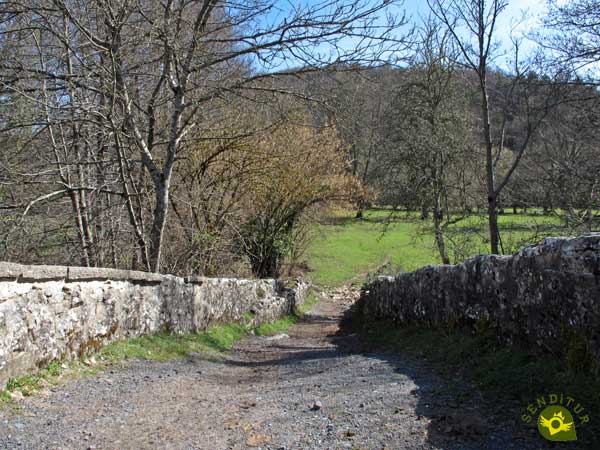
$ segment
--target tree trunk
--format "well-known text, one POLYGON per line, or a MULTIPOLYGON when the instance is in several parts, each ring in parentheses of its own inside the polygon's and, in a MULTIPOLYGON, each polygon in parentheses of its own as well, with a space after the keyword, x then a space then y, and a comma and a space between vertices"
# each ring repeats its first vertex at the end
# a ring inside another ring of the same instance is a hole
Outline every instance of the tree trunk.
POLYGON ((364 199, 360 198, 359 198, 356 204, 356 209, 355 218, 358 219, 362 219, 364 216, 364 212, 366 208, 367 204, 366 206, 364 199))
POLYGON ((490 248, 492 254, 499 254, 499 233, 497 215, 497 197, 494 195, 490 195, 488 198, 488 218, 490 238, 490 248))
POLYGON ((450 261, 446 251, 444 236, 444 230, 442 227, 442 223, 443 215, 441 211, 440 201, 439 196, 436 200, 436 203, 434 211, 434 218, 435 240, 438 251, 442 260, 442 264, 450 264, 450 261))
POLYGON ((486 183, 488 198, 488 215, 490 242, 490 249, 492 254, 499 254, 499 234, 497 218, 497 195, 495 191, 495 186, 493 145, 491 128, 489 110, 489 104, 487 86, 487 70, 483 62, 480 68, 480 85, 482 97, 481 109, 484 132, 484 138, 486 150, 486 183))
POLYGON ((150 236, 150 251, 149 253, 151 269, 154 272, 160 273, 162 252, 162 244, 164 229, 166 223, 169 200, 169 188, 164 182, 159 185, 155 186, 155 200, 156 202, 153 214, 153 221, 150 236))
POLYGON ((80 240, 82 255, 82 265, 86 267, 91 267, 90 260, 87 243, 86 240, 83 225, 79 201, 77 192, 73 190, 69 190, 69 194, 72 206, 75 216, 75 221, 78 233, 80 240))

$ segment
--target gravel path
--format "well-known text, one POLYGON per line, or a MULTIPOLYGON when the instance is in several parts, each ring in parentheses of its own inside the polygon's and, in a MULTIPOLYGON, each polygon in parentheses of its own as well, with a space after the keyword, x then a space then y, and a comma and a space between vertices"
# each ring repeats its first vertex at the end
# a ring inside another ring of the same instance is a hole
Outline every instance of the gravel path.
POLYGON ((358 449, 539 450, 542 444, 530 445, 515 435, 519 423, 512 416, 505 424, 490 426, 489 414, 475 407, 477 397, 467 388, 462 392, 451 389, 427 369, 426 362, 416 362, 400 355, 357 353, 357 338, 339 331, 339 320, 351 301, 334 293, 325 297, 303 321, 292 327, 288 334, 268 338, 251 336, 243 340, 221 361, 207 361, 197 357, 166 363, 136 361, 98 375, 70 381, 46 394, 25 398, 16 409, 0 411, 0 449, 203 449, 210 450, 255 448, 266 449, 358 449))

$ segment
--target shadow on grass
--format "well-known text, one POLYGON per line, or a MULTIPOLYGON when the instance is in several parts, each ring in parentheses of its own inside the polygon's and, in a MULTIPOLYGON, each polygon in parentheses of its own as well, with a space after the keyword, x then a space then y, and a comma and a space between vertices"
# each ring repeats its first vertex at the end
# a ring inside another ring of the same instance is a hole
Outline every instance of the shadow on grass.
POLYGON ((360 218, 357 218, 353 216, 330 216, 325 218, 320 221, 321 225, 328 225, 344 227, 358 223, 362 223, 378 225, 388 225, 393 223, 412 222, 418 223, 423 221, 416 216, 406 215, 405 213, 397 212, 391 212, 388 214, 372 215, 368 214, 360 218))

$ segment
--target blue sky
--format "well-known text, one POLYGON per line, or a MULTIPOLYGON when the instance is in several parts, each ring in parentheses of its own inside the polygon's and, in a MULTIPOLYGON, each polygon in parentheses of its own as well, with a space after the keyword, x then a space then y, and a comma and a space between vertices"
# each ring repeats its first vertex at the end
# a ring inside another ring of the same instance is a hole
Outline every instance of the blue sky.
MULTIPOLYGON (((516 36, 523 36, 540 24, 540 19, 547 11, 545 0, 509 0, 507 8, 501 14, 495 35, 504 50, 507 51, 512 48, 510 37, 511 33, 516 36)), ((413 20, 418 20, 418 16, 427 16, 429 11, 426 0, 404 0, 404 8, 408 16, 412 16, 413 20)), ((525 38, 522 45, 525 52, 533 47, 532 43, 528 45, 525 38)), ((501 65, 504 61, 498 61, 501 65)))
MULTIPOLYGON (((511 33, 518 36, 527 34, 540 23, 540 19, 546 11, 546 0, 508 0, 508 6, 500 16, 495 35, 495 39, 502 45, 496 63, 500 66, 510 65, 509 57, 512 47, 510 37, 511 33), (526 18, 523 17, 526 12, 526 18)), ((286 12, 295 4, 308 5, 322 4, 323 0, 275 0, 276 8, 266 17, 270 20, 278 21, 286 16, 286 12)), ((421 17, 426 17, 430 12, 426 0, 404 0, 402 8, 413 23, 418 24, 421 17)), ((297 65, 297 60, 293 57, 283 59, 277 58, 273 67, 267 70, 281 69, 297 65)), ((340 47, 350 50, 357 44, 353 38, 344 38, 340 43, 340 47)), ((533 45, 524 40, 522 46, 522 56, 532 49, 533 45)), ((317 45, 314 49, 325 54, 329 52, 327 45, 317 45)), ((397 6, 391 6, 392 11, 397 11, 397 6)), ((403 30, 399 29, 397 33, 402 34, 403 30)))
MULTIPOLYGON (((509 28, 511 18, 520 18, 522 10, 529 10, 532 15, 537 15, 541 14, 546 10, 545 5, 546 4, 545 0, 509 0, 507 9, 503 13, 502 18, 503 24, 500 25, 508 30, 509 28)), ((426 0, 405 0, 404 5, 407 12, 411 15, 427 14, 428 8, 426 0)))

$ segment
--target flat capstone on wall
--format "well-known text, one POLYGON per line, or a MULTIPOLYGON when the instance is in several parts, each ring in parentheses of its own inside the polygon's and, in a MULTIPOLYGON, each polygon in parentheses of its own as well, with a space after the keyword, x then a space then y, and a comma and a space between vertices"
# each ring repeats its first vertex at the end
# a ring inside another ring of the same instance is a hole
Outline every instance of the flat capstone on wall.
POLYGON ((179 333, 202 331, 215 324, 234 322, 250 322, 255 326, 292 313, 307 297, 309 288, 307 283, 299 281, 291 288, 276 280, 248 280, 228 278, 215 279, 199 277, 182 278, 174 276, 124 270, 58 266, 34 266, 0 262, 0 390, 8 379, 42 367, 54 360, 74 358, 96 350, 112 341, 163 331, 179 333))

